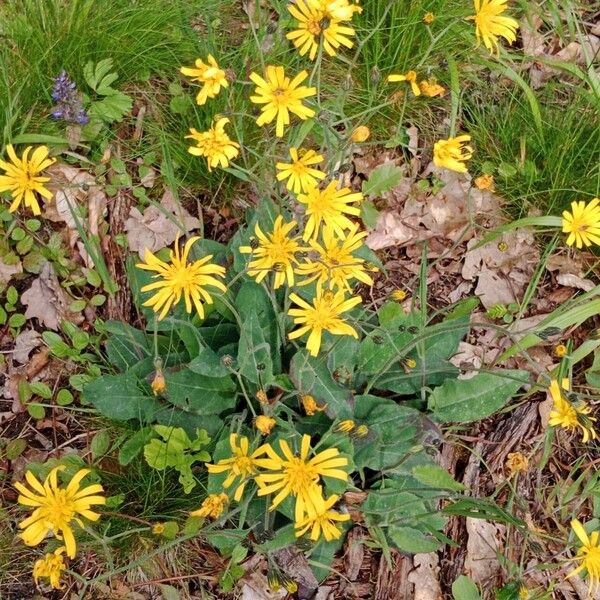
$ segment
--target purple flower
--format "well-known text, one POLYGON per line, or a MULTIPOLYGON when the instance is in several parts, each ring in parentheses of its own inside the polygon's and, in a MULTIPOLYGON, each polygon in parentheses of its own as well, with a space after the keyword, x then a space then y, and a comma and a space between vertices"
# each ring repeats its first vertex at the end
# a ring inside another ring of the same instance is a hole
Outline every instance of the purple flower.
POLYGON ((89 118, 82 105, 82 101, 75 82, 71 81, 67 73, 63 70, 54 80, 54 85, 52 95, 52 99, 57 103, 51 114, 52 118, 57 119, 62 119, 69 123, 75 123, 83 126, 89 122, 89 118))

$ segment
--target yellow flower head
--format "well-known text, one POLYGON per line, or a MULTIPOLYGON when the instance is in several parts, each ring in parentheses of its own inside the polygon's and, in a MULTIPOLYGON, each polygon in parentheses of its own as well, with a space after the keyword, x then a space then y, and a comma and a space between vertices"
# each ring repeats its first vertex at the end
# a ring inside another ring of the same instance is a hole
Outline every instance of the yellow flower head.
POLYGON ((157 523, 152 526, 152 533, 155 535, 161 535, 165 532, 165 527, 164 523, 157 523))
POLYGON ((318 484, 321 477, 330 477, 344 481, 348 481, 348 472, 339 468, 348 466, 348 459, 340 455, 339 449, 330 448, 314 455, 309 460, 311 437, 305 434, 302 438, 300 454, 296 455, 292 452, 287 441, 280 438, 279 445, 283 457, 279 456, 269 444, 265 445, 266 458, 262 458, 257 461, 259 467, 271 472, 257 475, 256 480, 259 486, 258 496, 264 496, 273 493, 277 493, 269 509, 273 510, 286 498, 290 495, 296 497, 295 514, 296 523, 301 521, 309 508, 316 505, 322 497, 318 484))
POLYGON ((396 289, 398 290, 394 290, 391 294, 391 298, 397 302, 401 302, 405 300, 407 296, 407 292, 401 289, 396 289))
POLYGON ((229 161, 238 156, 240 145, 236 142, 232 141, 224 129, 226 124, 230 122, 228 118, 219 118, 211 128, 206 131, 200 132, 193 128, 190 128, 190 134, 184 137, 194 139, 196 145, 188 148, 188 152, 193 155, 206 158, 209 172, 216 167, 228 168, 229 161))
POLYGON ((47 578, 52 588, 59 590, 64 587, 61 583, 61 578, 66 568, 63 555, 66 550, 64 546, 61 546, 52 553, 45 554, 44 558, 38 560, 34 563, 32 575, 37 586, 39 578, 47 578))
POLYGON ((258 239, 258 247, 244 246, 239 247, 240 253, 251 254, 254 259, 250 261, 248 274, 260 283, 271 270, 275 269, 274 289, 280 288, 286 281, 289 286, 294 286, 294 265, 298 264, 295 254, 302 251, 298 237, 290 235, 290 231, 296 227, 296 222, 292 221, 288 223, 283 223, 283 218, 280 214, 275 221, 272 233, 265 235, 257 222, 255 226, 255 234, 258 239))
POLYGON ((300 399, 305 412, 307 416, 313 416, 316 412, 320 412, 325 411, 326 405, 320 407, 312 395, 302 395, 300 399))
POLYGON ((561 358, 565 357, 568 353, 568 349, 566 345, 562 344, 558 344, 554 349, 554 352, 557 357, 561 358))
POLYGON ((362 125, 355 128, 350 137, 351 141, 358 143, 362 143, 368 140, 371 134, 369 127, 362 125))
POLYGON ((405 74, 392 74, 388 76, 388 82, 401 82, 405 81, 409 83, 413 92, 414 96, 418 96, 421 94, 421 90, 418 84, 417 79, 417 74, 414 70, 410 70, 405 74))
POLYGON ((295 0, 297 1, 288 5, 288 10, 297 21, 296 28, 285 36, 299 49, 300 56, 308 55, 310 60, 315 60, 321 40, 324 50, 331 56, 335 56, 338 49, 342 46, 353 48, 353 43, 349 38, 355 34, 354 29, 343 24, 343 20, 351 20, 354 9, 361 11, 360 7, 354 7, 346 2, 335 1, 331 2, 320 0, 295 0))
POLYGON ((571 212, 565 210, 562 214, 562 231, 569 234, 566 243, 570 246, 575 244, 577 248, 581 249, 584 245, 588 247, 593 244, 600 245, 600 198, 595 198, 586 204, 585 201, 574 201, 571 205, 571 212))
POLYGON ((475 21, 477 40, 478 44, 483 40, 485 47, 492 53, 499 54, 499 49, 498 38, 503 36, 510 45, 516 40, 516 32, 519 26, 518 22, 514 18, 503 16, 501 14, 507 10, 507 0, 474 0, 474 5, 476 14, 466 18, 475 21))
POLYGON ((585 569, 587 571, 589 582, 590 596, 593 589, 596 588, 600 580, 600 550, 599 539, 600 533, 596 530, 589 537, 582 524, 577 519, 571 520, 571 527, 582 544, 573 560, 575 562, 580 562, 580 565, 566 575, 567 579, 579 573, 585 569))
POLYGON ((247 437, 232 433, 229 438, 230 446, 232 454, 230 458, 220 460, 217 464, 206 464, 209 473, 218 473, 229 472, 223 484, 224 489, 228 489, 237 478, 238 484, 234 494, 234 498, 238 503, 242 496, 247 481, 255 475, 257 462, 258 457, 264 454, 264 447, 259 448, 250 454, 249 441, 247 437))
POLYGON ((310 331, 306 347, 312 356, 318 356, 321 344, 322 332, 327 331, 334 335, 349 335, 358 339, 358 332, 339 315, 350 310, 361 303, 362 299, 358 297, 345 298, 344 290, 340 290, 335 293, 328 290, 324 291, 317 286, 317 293, 311 305, 294 293, 290 293, 290 300, 301 308, 290 308, 288 314, 294 318, 294 324, 301 326, 288 334, 289 339, 295 339, 310 331))
POLYGON ((64 541, 68 557, 74 558, 76 554, 76 542, 71 523, 76 522, 82 528, 84 524, 79 516, 96 522, 101 515, 90 510, 91 505, 104 505, 106 501, 101 484, 93 484, 80 489, 80 482, 91 470, 83 468, 77 472, 66 487, 58 486, 57 473, 65 468, 60 466, 52 469, 42 485, 30 471, 26 472, 25 476, 31 490, 19 482, 14 484, 19 493, 18 502, 25 506, 34 508, 31 516, 19 523, 19 528, 24 530, 20 536, 27 546, 35 546, 42 542, 49 533, 64 541))
POLYGON ((507 456, 506 466, 509 471, 509 476, 513 477, 516 473, 528 471, 529 463, 529 459, 520 452, 515 452, 513 453, 509 453, 507 456))
POLYGON ((419 88, 422 94, 428 97, 444 96, 445 92, 445 88, 437 83, 430 81, 423 80, 419 84, 419 88))
POLYGON ((195 511, 190 512, 190 516, 216 519, 221 516, 228 502, 228 496, 224 493, 219 494, 209 494, 202 503, 201 507, 195 511))
POLYGON ((53 195, 44 185, 51 178, 39 176, 41 172, 57 161, 48 157, 49 151, 46 146, 38 146, 30 157, 31 146, 26 148, 21 159, 18 158, 12 145, 8 144, 6 149, 10 162, 0 160, 0 168, 5 171, 5 175, 0 175, 0 193, 10 191, 13 199, 8 212, 15 212, 22 202, 31 209, 34 215, 39 215, 41 211, 36 193, 48 200, 52 199, 53 195))
POLYGON ((354 430, 356 425, 354 421, 350 419, 348 419, 340 422, 336 425, 335 430, 336 432, 347 433, 352 432, 350 431, 354 430))
POLYGON ((286 184, 286 188, 297 194, 301 192, 305 192, 317 185, 318 181, 324 179, 326 175, 321 171, 312 167, 312 166, 320 163, 324 160, 323 156, 318 154, 313 150, 304 150, 291 147, 289 152, 292 163, 277 162, 276 169, 280 171, 277 175, 277 180, 282 181, 287 180, 286 184))
POLYGON ((317 187, 312 188, 305 194, 298 194, 298 202, 306 206, 306 214, 308 218, 305 227, 303 238, 307 242, 310 238, 317 239, 322 224, 329 225, 340 237, 344 237, 344 231, 352 228, 353 222, 345 215, 348 214, 356 216, 360 216, 360 208, 349 205, 362 201, 363 197, 361 193, 354 193, 347 187, 337 190, 337 182, 331 181, 324 190, 317 187))
MULTIPOLYGON (((585 443, 592 439, 597 439, 597 434, 592 423, 597 419, 589 416, 591 409, 585 402, 579 402, 577 405, 573 404, 566 399, 559 386, 558 381, 552 379, 550 387, 550 392, 553 399, 553 408, 550 414, 549 425, 562 427, 568 431, 575 431, 579 429, 582 435, 582 441, 585 443)), ((568 379, 563 379, 562 384, 562 389, 569 390, 569 383, 568 379)))
POLYGON ((213 56, 209 53, 206 64, 202 59, 195 60, 195 67, 181 67, 180 72, 184 75, 190 77, 194 81, 203 84, 196 98, 197 105, 204 105, 209 98, 213 98, 217 96, 222 88, 228 88, 228 83, 225 73, 218 65, 213 56))
POLYGON ((258 399, 261 404, 268 404, 269 400, 267 394, 264 389, 259 389, 256 394, 256 398, 258 399))
POLYGON ((163 394, 166 388, 166 383, 164 375, 161 371, 157 371, 151 383, 151 388, 155 396, 163 394))
POLYGON ((470 141, 471 136, 467 135, 462 135, 444 140, 440 140, 435 143, 434 148, 434 156, 433 161, 436 167, 444 168, 461 173, 467 173, 467 168, 464 162, 470 159, 473 154, 473 149, 469 146, 464 144, 470 141))
POLYGON ((258 126, 262 126, 276 119, 276 137, 283 137, 285 126, 290 125, 290 112, 303 120, 313 117, 316 114, 314 110, 304 106, 303 99, 316 95, 316 88, 300 85, 309 76, 306 70, 301 72, 292 80, 285 76, 284 66, 270 66, 266 68, 265 80, 256 73, 250 73, 250 78, 256 85, 255 95, 250 97, 252 103, 265 105, 261 107, 261 114, 256 121, 258 126))
POLYGON ((435 18, 435 16, 432 12, 429 12, 425 13, 422 19, 423 23, 426 25, 430 25, 434 22, 435 18))
POLYGON ((314 260, 309 260, 299 265, 296 270, 297 274, 307 278, 298 285, 307 285, 316 280, 319 285, 325 285, 330 289, 338 289, 351 290, 350 282, 357 280, 369 285, 373 285, 373 279, 365 269, 365 260, 352 254, 363 245, 362 240, 367 236, 366 232, 358 232, 358 224, 353 224, 349 231, 339 238, 331 228, 326 226, 322 230, 323 243, 319 243, 313 239, 309 241, 311 247, 316 253, 314 260))
POLYGON ((363 424, 362 424, 358 426, 357 426, 355 430, 352 433, 353 436, 359 438, 365 437, 369 433, 369 429, 367 425, 363 424))
POLYGON ((493 176, 485 174, 478 177, 474 179, 475 186, 480 190, 488 190, 491 192, 495 192, 495 184, 493 176))
POLYGON ((264 415, 260 415, 255 418, 254 424, 257 430, 261 432, 264 435, 269 435, 276 424, 276 420, 274 418, 264 415))
POLYGON ((214 302, 205 287, 214 287, 223 292, 227 291, 226 286, 213 275, 223 277, 225 273, 224 267, 211 263, 212 254, 194 262, 188 263, 188 257, 192 246, 200 237, 192 237, 185 244, 183 252, 180 252, 178 238, 175 242, 175 249, 170 251, 170 263, 164 262, 147 249, 144 256, 145 262, 136 264, 137 268, 157 272, 152 278, 159 280, 141 288, 142 292, 158 290, 159 291, 142 305, 152 307, 155 312, 160 313, 157 319, 162 320, 167 314, 172 306, 178 304, 183 296, 187 314, 192 313, 192 304, 202 320, 204 316, 203 302, 210 304, 214 302))
POLYGON ((348 521, 350 518, 350 514, 342 514, 331 510, 340 497, 335 494, 326 499, 322 496, 320 488, 318 494, 311 495, 315 500, 314 504, 308 505, 305 517, 295 523, 296 537, 300 537, 310 530, 310 540, 317 541, 322 534, 327 542, 340 538, 342 534, 336 523, 348 521))

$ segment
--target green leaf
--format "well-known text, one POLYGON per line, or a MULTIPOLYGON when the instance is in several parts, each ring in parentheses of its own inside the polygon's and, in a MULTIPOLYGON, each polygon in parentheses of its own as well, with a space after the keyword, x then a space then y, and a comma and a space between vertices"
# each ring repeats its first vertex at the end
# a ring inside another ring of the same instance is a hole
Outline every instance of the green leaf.
POLYGON ((434 538, 426 536, 422 531, 409 527, 390 527, 387 534, 391 542, 399 549, 406 552, 415 553, 427 553, 437 551, 441 545, 439 541, 434 538))
POLYGON ((444 422, 459 422, 464 423, 485 418, 491 415, 504 406, 529 378, 528 372, 518 370, 510 370, 506 369, 495 373, 480 373, 469 379, 457 379, 447 380, 432 392, 428 400, 428 406, 437 420, 444 422))
POLYGON ((28 441, 22 438, 18 438, 8 442, 5 448, 5 455, 8 460, 14 460, 20 456, 24 452, 28 445, 28 441))
POLYGON ((93 459, 97 460, 106 454, 110 446, 111 440, 110 434, 108 430, 101 430, 94 435, 91 442, 90 447, 93 459))
POLYGON ((129 368, 135 365, 145 358, 151 357, 152 353, 145 333, 125 323, 118 321, 107 321, 104 325, 106 330, 110 335, 106 347, 107 354, 110 362, 121 371, 125 371, 129 368))
POLYGON ((481 600, 481 597, 475 583, 469 578, 463 575, 461 575, 452 585, 452 592, 454 600, 481 600))
POLYGON ((223 365, 220 357, 209 347, 203 347, 200 351, 197 357, 190 362, 188 366, 189 369, 194 372, 207 377, 226 377, 230 374, 227 368, 223 365))
POLYGON ((64 137, 42 134, 24 133, 11 138, 11 143, 16 144, 36 144, 59 145, 69 145, 69 141, 64 137))
POLYGON ((27 410, 31 417, 35 419, 43 419, 45 415, 45 411, 44 407, 40 404, 36 403, 29 403, 27 406, 27 410))
POLYGON ((375 228, 380 213, 375 206, 370 200, 365 200, 360 204, 361 215, 360 215, 363 222, 368 228, 373 229, 375 228))
POLYGON ((238 368, 240 373, 248 380, 262 387, 271 382, 273 378, 273 362, 271 356, 271 348, 269 342, 265 339, 265 335, 256 313, 252 313, 242 322, 238 351, 238 368))
POLYGON ((38 381, 30 382, 30 389, 33 394, 47 400, 52 397, 52 391, 50 387, 46 384, 38 381))
POLYGON ((454 479, 450 473, 438 465, 432 464, 428 465, 418 465, 413 468, 412 472, 415 478, 422 483, 430 487, 455 491, 460 491, 464 490, 465 486, 454 479))
POLYGON ((89 110, 90 116, 98 119, 108 124, 121 121, 124 116, 130 112, 133 105, 132 97, 118 91, 116 91, 110 95, 105 96, 102 100, 93 102, 89 110))
POLYGON ((362 184, 362 191, 365 196, 379 196, 383 193, 389 191, 398 185, 403 175, 402 170, 391 162, 386 162, 373 170, 367 180, 362 184))
POLYGON ((152 428, 148 427, 141 429, 129 438, 120 449, 119 454, 119 463, 122 465, 128 465, 141 451, 145 445, 151 438, 153 434, 152 428))
POLYGON ((56 398, 56 403, 60 406, 66 406, 73 403, 74 399, 73 395, 67 388, 63 388, 58 391, 56 398))

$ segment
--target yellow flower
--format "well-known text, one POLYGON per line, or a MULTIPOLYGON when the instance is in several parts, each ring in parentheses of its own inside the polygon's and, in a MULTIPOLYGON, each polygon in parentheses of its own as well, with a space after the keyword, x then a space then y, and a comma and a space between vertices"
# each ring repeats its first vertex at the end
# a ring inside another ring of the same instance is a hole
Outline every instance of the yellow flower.
POLYGON ((574 243, 580 250, 584 245, 588 247, 593 244, 600 245, 600 198, 595 198, 586 205, 585 201, 574 201, 571 205, 571 212, 565 210, 562 214, 562 231, 569 234, 566 243, 571 247, 574 243))
POLYGON ((258 459, 257 463, 259 467, 273 472, 257 474, 256 480, 259 486, 258 496, 263 496, 278 492, 268 510, 273 510, 286 498, 290 495, 296 497, 295 512, 295 518, 297 522, 301 521, 310 506, 315 506, 321 497, 321 490, 317 485, 320 481, 320 477, 330 477, 344 481, 348 481, 348 473, 340 468, 348 465, 348 459, 341 456, 339 450, 335 448, 330 448, 316 454, 309 460, 311 438, 306 434, 302 437, 300 455, 293 454, 286 440, 280 439, 279 445, 283 458, 278 455, 269 444, 265 445, 266 458, 258 459))
POLYGON ((294 270, 293 266, 298 264, 295 254, 302 250, 297 236, 290 236, 290 231, 296 227, 296 222, 292 221, 284 224, 283 218, 280 214, 275 221, 272 233, 265 235, 257 222, 255 226, 255 234, 258 239, 258 247, 244 246, 239 247, 240 253, 251 254, 253 258, 249 264, 248 274, 260 283, 271 270, 275 270, 274 288, 277 289, 287 282, 289 286, 294 286, 294 270))
POLYGON ((445 92, 445 88, 437 83, 424 80, 419 83, 419 87, 422 94, 429 97, 443 96, 445 92))
POLYGON ((554 352, 557 357, 562 358, 568 354, 568 349, 566 345, 562 344, 558 344, 554 349, 554 352))
POLYGON ((261 404, 268 404, 269 400, 267 395, 264 389, 260 389, 256 394, 256 398, 258 399, 261 404))
POLYGON ((351 141, 358 143, 363 143, 369 139, 371 133, 370 129, 366 126, 363 125, 356 127, 350 137, 351 141))
POLYGON ((318 254, 315 258, 299 265, 296 270, 296 274, 308 277, 298 285, 307 285, 316 280, 319 285, 327 284, 330 289, 344 289, 350 291, 351 287, 349 282, 355 279, 369 285, 373 285, 373 278, 365 271, 365 260, 352 254, 362 246, 362 240, 367 236, 366 232, 358 232, 358 224, 353 224, 349 231, 340 238, 332 229, 326 226, 322 230, 322 244, 313 239, 309 241, 311 248, 318 254))
POLYGON ((302 308, 290 308, 288 314, 294 318, 294 324, 301 326, 288 334, 289 339, 295 339, 310 331, 306 347, 312 356, 318 356, 321 344, 322 332, 327 331, 334 335, 349 335, 358 339, 358 334, 352 326, 346 323, 339 315, 350 310, 361 303, 362 299, 358 297, 352 297, 346 300, 344 293, 341 289, 335 293, 328 291, 324 291, 317 286, 317 294, 312 305, 307 302, 294 293, 290 293, 290 300, 302 308))
POLYGON ((527 470, 529 466, 529 462, 528 458, 518 451, 513 453, 509 453, 507 456, 506 466, 509 471, 509 476, 513 477, 516 473, 528 471, 527 470))
POLYGON ((209 172, 216 167, 228 168, 229 161, 238 156, 240 145, 236 142, 232 141, 224 129, 226 124, 230 122, 228 118, 220 118, 208 131, 198 132, 195 128, 190 128, 190 134, 184 137, 194 139, 196 145, 188 148, 188 152, 193 155, 206 158, 209 172))
POLYGON ((359 438, 365 437, 369 433, 369 429, 367 425, 363 424, 356 427, 356 428, 353 432, 353 436, 359 438))
POLYGON ((347 419, 349 420, 344 420, 340 422, 336 425, 335 430, 337 432, 348 433, 352 431, 355 427, 355 423, 353 420, 347 419))
POLYGON ((455 171, 461 173, 467 173, 467 168, 464 162, 470 159, 473 155, 473 151, 471 147, 464 144, 470 140, 472 136, 466 135, 461 135, 445 140, 440 140, 434 144, 434 156, 433 161, 435 166, 455 171))
POLYGON ((276 424, 276 420, 274 418, 264 415, 258 415, 255 420, 255 427, 264 435, 270 435, 271 431, 276 424))
POLYGON ((221 473, 229 471, 228 475, 223 484, 224 489, 228 489, 237 478, 238 484, 234 494, 234 498, 238 503, 242 496, 247 481, 255 475, 257 462, 258 457, 264 454, 264 448, 260 447, 251 454, 249 454, 249 441, 247 437, 232 433, 229 438, 232 454, 231 458, 221 460, 216 464, 206 464, 209 473, 221 473))
POLYGON ((52 199, 53 195, 44 185, 51 178, 39 176, 41 172, 57 161, 48 157, 49 151, 46 146, 40 146, 35 149, 31 157, 29 156, 32 146, 26 147, 21 159, 18 158, 12 145, 8 144, 6 150, 11 163, 0 160, 0 168, 5 171, 5 175, 0 175, 0 193, 10 191, 13 199, 8 212, 15 212, 22 202, 31 209, 34 215, 39 215, 41 211, 36 193, 48 200, 52 199))
POLYGON ((530 598, 530 594, 528 589, 526 586, 522 585, 519 589, 519 598, 522 600, 526 600, 530 598))
POLYGON ((326 501, 323 497, 320 488, 319 493, 311 495, 314 500, 313 504, 308 504, 305 517, 295 523, 296 537, 299 537, 311 530, 310 539, 314 541, 318 540, 322 534, 327 542, 340 538, 343 532, 337 527, 336 523, 350 520, 350 514, 343 514, 330 510, 339 499, 339 495, 331 495, 326 501))
POLYGON ((151 384, 151 388, 155 396, 163 394, 166 388, 166 384, 164 376, 162 371, 157 371, 153 379, 151 384))
POLYGON ((588 572, 590 595, 593 589, 597 586, 600 579, 600 558, 599 531, 594 531, 589 538, 583 526, 577 519, 571 520, 571 527, 583 545, 578 550, 577 555, 571 560, 580 562, 581 564, 566 575, 567 579, 579 573, 584 569, 588 572))
POLYGON ((414 369, 417 365, 417 363, 415 359, 411 358, 408 358, 403 361, 403 363, 406 368, 410 370, 414 369))
POLYGON ((73 521, 81 527, 84 525, 79 515, 91 521, 97 521, 101 515, 90 510, 91 505, 104 505, 107 499, 102 495, 103 489, 100 484, 93 484, 80 489, 80 482, 91 470, 83 468, 77 472, 65 488, 59 486, 57 478, 58 472, 64 469, 64 465, 52 469, 42 485, 30 471, 26 472, 25 477, 32 490, 20 483, 15 483, 15 487, 19 492, 18 502, 23 505, 34 508, 31 516, 19 523, 19 528, 24 530, 20 536, 27 546, 35 546, 42 542, 47 535, 51 533, 64 542, 67 554, 70 558, 74 558, 76 554, 76 543, 72 527, 73 521))
POLYGON ((499 54, 499 50, 498 37, 504 37, 510 45, 516 40, 516 32, 519 26, 518 22, 511 17, 501 16, 502 13, 507 10, 507 0, 474 0, 474 5, 476 14, 466 18, 475 21, 477 41, 479 45, 482 39, 485 46, 491 53, 499 54))
POLYGON ((421 94, 421 90, 417 82, 417 74, 414 70, 410 70, 405 74, 392 74, 387 77, 388 82, 401 82, 405 81, 409 83, 413 92, 414 96, 418 96, 421 94))
POLYGON ((488 190, 494 193, 495 189, 495 184, 493 176, 485 174, 478 177, 474 179, 475 186, 480 190, 488 190))
POLYGON ((315 59, 319 46, 319 41, 322 41, 324 50, 331 56, 335 56, 338 49, 342 46, 352 49, 353 43, 348 37, 354 35, 354 29, 340 23, 353 17, 347 6, 337 2, 324 2, 320 0, 296 0, 296 2, 288 4, 288 10, 297 21, 296 29, 290 32, 286 36, 299 50, 301 56, 308 54, 310 61, 315 59), (327 6, 328 4, 333 7, 330 11, 327 6), (339 8, 333 5, 339 4, 339 8))
POLYGON ((290 124, 290 113, 294 114, 304 121, 316 115, 314 110, 304 106, 303 99, 316 95, 316 88, 299 85, 309 76, 306 70, 301 72, 292 80, 285 76, 284 67, 268 65, 266 69, 266 80, 255 73, 250 73, 250 78, 256 85, 255 95, 250 97, 251 102, 264 105, 261 109, 262 114, 257 118, 257 125, 262 126, 276 119, 276 137, 283 137, 285 126, 290 124))
POLYGON ((294 148, 290 148, 291 163, 278 162, 275 167, 279 172, 277 175, 277 181, 283 181, 287 179, 286 188, 297 194, 301 192, 306 192, 317 184, 321 180, 325 178, 325 173, 310 166, 321 163, 324 159, 323 156, 318 154, 312 150, 305 151, 294 148))
POLYGON ((428 13, 425 13, 422 19, 423 23, 427 25, 429 25, 433 23, 435 19, 435 15, 431 12, 426 12, 428 13))
POLYGON ((180 72, 184 75, 192 78, 192 81, 198 82, 203 84, 196 98, 197 105, 204 105, 209 98, 213 98, 217 96, 222 88, 228 88, 228 82, 224 71, 220 69, 216 61, 212 55, 208 54, 207 63, 204 63, 202 59, 195 60, 195 67, 181 67, 180 72))
POLYGON ((353 3, 346 0, 315 0, 321 3, 324 8, 326 18, 330 19, 334 19, 342 21, 346 20, 347 21, 353 18, 354 13, 362 13, 362 7, 359 6, 358 0, 353 3))
POLYGON ((163 534, 165 530, 165 526, 164 523, 155 523, 152 528, 152 532, 153 534, 158 536, 163 534))
POLYGON ((224 284, 212 275, 223 277, 225 273, 224 267, 211 263, 212 254, 194 262, 188 263, 188 257, 192 246, 200 237, 191 237, 185 244, 182 254, 180 253, 178 238, 175 242, 175 250, 170 250, 170 263, 165 262, 156 257, 153 253, 146 249, 144 258, 146 262, 136 264, 137 268, 157 272, 152 278, 160 280, 141 287, 142 292, 157 290, 159 291, 142 305, 152 307, 155 312, 160 312, 158 319, 163 319, 173 305, 178 304, 183 296, 187 314, 191 313, 193 305, 201 319, 204 319, 203 301, 209 304, 214 302, 205 287, 213 287, 225 292, 227 289, 224 284))
POLYGON ((301 402, 307 416, 313 416, 317 412, 321 412, 325 410, 326 406, 319 406, 316 401, 312 395, 301 395, 301 402))
POLYGON ((395 290, 391 293, 391 295, 392 299, 398 302, 402 302, 406 299, 407 295, 406 291, 399 289, 395 290))
POLYGON ((331 181, 324 190, 317 187, 312 188, 305 194, 298 194, 298 202, 306 205, 306 214, 308 218, 306 223, 303 237, 304 241, 317 238, 322 223, 331 227, 342 238, 344 230, 352 229, 353 223, 344 213, 356 216, 360 216, 360 208, 348 205, 352 203, 361 202, 363 198, 362 193, 352 193, 348 187, 337 190, 337 182, 331 181))
MULTIPOLYGON (((597 439, 597 434, 592 423, 597 420, 589 415, 592 409, 584 402, 579 402, 576 406, 565 398, 557 381, 552 379, 550 387, 550 392, 553 399, 553 408, 550 414, 549 425, 554 426, 559 426, 569 431, 581 430, 582 440, 585 443, 592 439, 597 439)), ((562 379, 562 389, 569 390, 569 379, 562 379)))
POLYGON ((190 516, 216 519, 221 516, 228 501, 228 496, 224 493, 219 494, 209 494, 202 503, 201 507, 195 511, 190 512, 190 516))
POLYGON ((61 546, 52 553, 45 554, 44 558, 38 560, 34 563, 32 575, 37 586, 39 578, 47 578, 52 588, 59 590, 64 587, 61 583, 61 578, 66 568, 63 555, 66 550, 64 546, 61 546))

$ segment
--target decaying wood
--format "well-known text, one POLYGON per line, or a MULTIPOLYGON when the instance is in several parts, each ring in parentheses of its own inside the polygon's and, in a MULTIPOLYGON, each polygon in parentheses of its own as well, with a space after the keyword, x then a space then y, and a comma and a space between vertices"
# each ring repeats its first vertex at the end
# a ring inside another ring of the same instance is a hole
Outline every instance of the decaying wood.
POLYGON ((392 562, 391 569, 384 555, 380 557, 374 600, 413 600, 414 596, 414 586, 409 580, 409 574, 413 568, 413 563, 410 557, 403 555, 392 549, 392 562))

